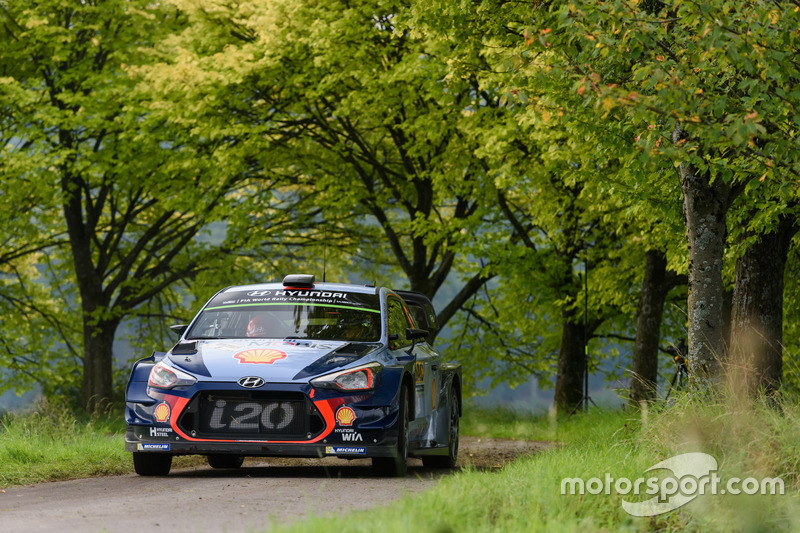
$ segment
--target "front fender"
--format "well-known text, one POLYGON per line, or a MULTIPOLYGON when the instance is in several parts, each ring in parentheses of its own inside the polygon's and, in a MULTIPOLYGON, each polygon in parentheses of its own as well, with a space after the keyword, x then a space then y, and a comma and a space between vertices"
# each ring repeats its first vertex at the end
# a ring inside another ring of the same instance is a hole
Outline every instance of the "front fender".
POLYGON ((125 398, 126 400, 126 418, 129 423, 137 418, 130 409, 130 404, 134 403, 147 405, 154 404, 157 400, 147 394, 148 382, 151 369, 157 362, 165 356, 165 352, 153 352, 150 356, 139 360, 134 363, 126 388, 125 398))

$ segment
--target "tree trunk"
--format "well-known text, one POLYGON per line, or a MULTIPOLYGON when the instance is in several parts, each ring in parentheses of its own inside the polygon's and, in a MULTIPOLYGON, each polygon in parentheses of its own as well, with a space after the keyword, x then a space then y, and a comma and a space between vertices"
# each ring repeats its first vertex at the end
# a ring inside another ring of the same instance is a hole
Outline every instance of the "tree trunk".
POLYGON ((562 314, 562 337, 559 354, 555 393, 555 406, 557 413, 571 414, 580 408, 584 395, 584 379, 586 368, 586 329, 579 317, 575 316, 575 311, 565 310, 562 314))
POLYGON ((782 378, 782 332, 784 277, 785 266, 790 243, 798 228, 795 217, 783 216, 780 220, 778 227, 771 233, 764 235, 737 260, 733 301, 731 341, 732 345, 729 361, 733 390, 743 390, 751 394, 764 390, 769 394, 776 390, 782 378))
POLYGON ((109 301, 102 288, 103 278, 98 272, 93 260, 91 240, 91 231, 84 222, 84 206, 82 202, 80 180, 74 177, 69 170, 65 169, 62 177, 63 211, 69 236, 73 263, 81 304, 84 346, 83 369, 83 387, 82 396, 83 406, 90 412, 105 408, 112 398, 113 382, 112 372, 113 364, 112 345, 119 320, 114 321, 102 320, 99 316, 108 309, 109 301))
POLYGON ((97 412, 106 409, 112 399, 113 393, 113 344, 118 322, 108 322, 96 323, 84 316, 84 349, 83 372, 83 402, 88 412, 97 412))
POLYGON ((631 384, 629 401, 634 406, 638 406, 640 402, 655 400, 658 371, 658 354, 660 335, 660 329, 666 297, 671 287, 667 282, 666 255, 660 250, 649 250, 646 255, 646 261, 643 282, 638 304, 636 332, 636 337, 633 353, 633 373, 631 384))
MULTIPOLYGON (((712 181, 708 174, 701 174, 698 168, 688 163, 680 163, 681 185, 684 198, 684 213, 689 254, 688 299, 688 339, 690 383, 692 387, 705 387, 720 375, 719 359, 723 356, 725 350, 723 317, 725 294, 722 276, 723 259, 726 237, 726 218, 730 193, 730 187, 720 178, 712 181)), ((687 137, 678 124, 672 137, 676 143, 687 137)))

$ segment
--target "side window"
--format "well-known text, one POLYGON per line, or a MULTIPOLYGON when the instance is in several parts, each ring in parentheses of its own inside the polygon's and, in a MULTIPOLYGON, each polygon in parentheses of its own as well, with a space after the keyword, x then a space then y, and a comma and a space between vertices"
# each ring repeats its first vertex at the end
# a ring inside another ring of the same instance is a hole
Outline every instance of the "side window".
POLYGON ((414 321, 417 328, 424 329, 429 329, 428 318, 423 307, 416 305, 412 303, 408 303, 408 310, 412 317, 414 321))
POLYGON ((388 323, 391 348, 396 349, 405 347, 411 344, 406 337, 406 329, 411 327, 407 314, 401 301, 395 297, 389 297, 388 302, 388 323), (394 339, 392 335, 398 335, 394 339))

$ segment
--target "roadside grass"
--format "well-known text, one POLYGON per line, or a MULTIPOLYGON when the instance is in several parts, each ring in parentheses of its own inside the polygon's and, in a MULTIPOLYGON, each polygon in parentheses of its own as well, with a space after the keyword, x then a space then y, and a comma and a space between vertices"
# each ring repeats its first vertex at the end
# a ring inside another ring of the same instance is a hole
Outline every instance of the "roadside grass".
MULTIPOLYGON (((5 414, 0 420, 0 488, 16 485, 99 476, 125 474, 133 471, 131 454, 124 451, 125 424, 121 414, 112 413, 91 417, 84 415, 76 417, 71 411, 50 405, 45 405, 28 414, 5 414)), ((199 459, 195 456, 175 458, 174 465, 180 467, 198 463, 199 459)))
POLYGON ((76 419, 72 413, 58 408, 47 407, 24 415, 6 414, 0 422, 0 486, 33 483, 74 478, 125 473, 131 469, 129 454, 125 454, 119 436, 124 434, 124 423, 109 416, 94 418, 76 419))
POLYGON ((534 440, 555 440, 564 444, 506 465, 501 471, 488 473, 467 469, 443 478, 435 488, 422 494, 405 497, 383 508, 343 515, 312 517, 292 525, 268 529, 282 533, 314 531, 333 528, 355 532, 519 532, 528 531, 573 532, 615 531, 763 532, 800 530, 799 468, 800 444, 797 427, 800 420, 800 406, 789 403, 779 410, 732 395, 699 405, 682 397, 667 408, 625 412, 593 410, 560 420, 496 411, 466 411, 463 434, 534 440), (675 455, 692 451, 712 454, 718 461, 720 479, 780 477, 785 485, 785 495, 703 495, 675 510, 651 517, 634 517, 624 512, 621 501, 644 502, 650 495, 617 494, 615 483, 618 479, 665 478, 663 470, 647 473, 648 468, 675 455), (609 493, 562 494, 562 481, 567 478, 606 480, 607 475, 612 477, 609 493))
POLYGON ((557 419, 548 415, 534 415, 498 408, 493 409, 468 407, 461 420, 460 431, 461 435, 534 441, 549 441, 567 444, 582 442, 597 432, 613 431, 624 427, 629 421, 638 424, 638 419, 628 421, 626 415, 616 410, 593 409, 588 417, 581 411, 572 416, 557 419))

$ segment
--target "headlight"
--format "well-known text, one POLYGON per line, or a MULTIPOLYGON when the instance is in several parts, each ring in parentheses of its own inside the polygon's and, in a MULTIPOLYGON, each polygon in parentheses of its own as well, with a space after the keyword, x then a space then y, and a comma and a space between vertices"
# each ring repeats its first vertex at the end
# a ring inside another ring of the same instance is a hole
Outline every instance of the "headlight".
POLYGON ((363 366, 334 373, 311 380, 311 384, 316 387, 333 388, 346 391, 359 390, 369 390, 374 388, 377 375, 383 367, 380 363, 374 362, 363 366))
POLYGON ((191 375, 176 368, 165 365, 163 362, 158 362, 151 370, 148 382, 149 386, 164 389, 170 389, 176 387, 193 385, 197 380, 191 375))

